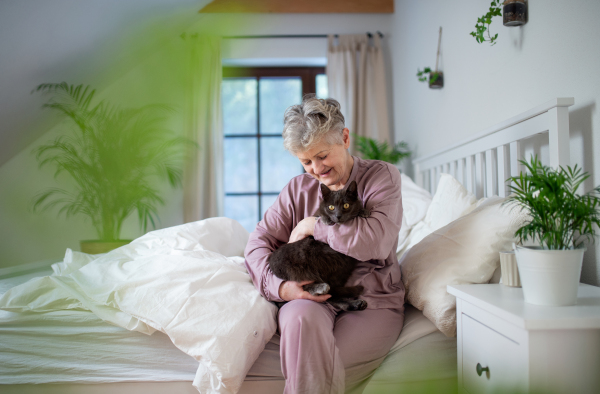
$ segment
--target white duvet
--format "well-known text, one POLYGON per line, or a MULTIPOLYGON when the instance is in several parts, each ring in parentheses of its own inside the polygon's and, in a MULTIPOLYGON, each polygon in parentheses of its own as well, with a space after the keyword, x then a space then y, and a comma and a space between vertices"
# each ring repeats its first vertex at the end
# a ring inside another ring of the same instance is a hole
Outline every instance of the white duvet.
POLYGON ((276 330, 276 307, 262 298, 254 287, 244 266, 243 251, 248 239, 248 232, 235 220, 224 218, 213 218, 201 221, 151 232, 129 244, 93 260, 68 250, 63 263, 54 267, 55 275, 33 279, 8 291, 0 300, 0 309, 16 312, 34 311, 38 312, 80 308, 89 309, 105 321, 132 330, 150 334, 157 330, 164 332, 178 348, 198 360, 199 365, 193 385, 202 393, 237 393, 248 371, 276 330))

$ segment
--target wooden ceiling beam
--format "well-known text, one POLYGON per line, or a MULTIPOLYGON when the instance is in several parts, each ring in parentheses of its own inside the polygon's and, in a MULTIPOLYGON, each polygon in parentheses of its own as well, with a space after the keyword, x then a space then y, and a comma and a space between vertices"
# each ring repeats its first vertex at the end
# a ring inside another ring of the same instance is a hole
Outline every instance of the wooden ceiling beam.
POLYGON ((214 0, 198 12, 203 13, 394 13, 394 0, 214 0))

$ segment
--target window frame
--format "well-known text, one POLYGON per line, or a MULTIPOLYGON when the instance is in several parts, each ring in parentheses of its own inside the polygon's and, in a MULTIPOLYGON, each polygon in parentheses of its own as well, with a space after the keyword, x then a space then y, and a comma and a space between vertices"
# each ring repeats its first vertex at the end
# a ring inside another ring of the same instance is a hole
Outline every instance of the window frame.
MULTIPOLYGON (((312 93, 316 93, 316 77, 320 74, 325 74, 325 67, 314 66, 298 67, 255 67, 227 66, 222 68, 222 75, 223 79, 230 78, 256 78, 257 82, 256 128, 256 134, 224 134, 222 139, 233 138, 256 138, 257 144, 257 192, 225 192, 223 197, 236 196, 257 196, 258 202, 258 221, 262 220, 262 196, 277 196, 281 192, 263 192, 261 183, 261 138, 265 138, 282 137, 281 133, 277 134, 272 133, 264 134, 260 133, 260 78, 295 77, 301 78, 302 92, 302 96, 312 93)), ((299 166, 304 170, 300 162, 299 166)))

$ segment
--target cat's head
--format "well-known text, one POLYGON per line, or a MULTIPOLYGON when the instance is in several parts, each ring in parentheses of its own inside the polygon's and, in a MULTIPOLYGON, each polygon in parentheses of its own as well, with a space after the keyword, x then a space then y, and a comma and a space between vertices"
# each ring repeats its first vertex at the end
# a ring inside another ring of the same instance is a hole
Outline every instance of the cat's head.
POLYGON ((362 207, 362 203, 358 196, 356 181, 352 181, 347 188, 337 191, 333 191, 323 184, 320 185, 323 197, 323 201, 321 203, 319 213, 322 215, 326 215, 333 223, 343 223, 356 217, 357 217, 362 207))

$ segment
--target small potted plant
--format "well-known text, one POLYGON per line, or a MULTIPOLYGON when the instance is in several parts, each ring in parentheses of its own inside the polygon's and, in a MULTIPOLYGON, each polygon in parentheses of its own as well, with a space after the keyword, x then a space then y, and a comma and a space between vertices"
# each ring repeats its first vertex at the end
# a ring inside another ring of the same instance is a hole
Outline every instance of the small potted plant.
POLYGON ((558 306, 575 304, 577 299, 577 291, 581 273, 585 242, 594 242, 596 234, 596 226, 600 225, 600 186, 583 195, 577 194, 577 189, 589 176, 576 166, 555 169, 542 165, 536 156, 532 156, 530 162, 520 161, 529 171, 508 179, 515 183, 510 187, 514 193, 506 202, 527 211, 531 217, 530 221, 515 233, 522 243, 531 241, 538 246, 515 246, 515 250, 525 301, 532 304, 558 306))
POLYGON ((436 64, 434 72, 429 67, 425 67, 422 72, 419 68, 417 74, 419 81, 424 82, 429 79, 429 87, 432 89, 439 89, 443 88, 444 81, 442 72, 438 71, 438 66, 440 54, 440 50, 442 31, 442 27, 440 26, 439 32, 437 53, 436 56, 436 64), (427 74, 430 74, 428 79, 427 74))
POLYGON ((410 157, 411 153, 406 142, 402 141, 398 142, 395 146, 391 146, 391 148, 387 142, 379 142, 373 139, 366 137, 354 135, 356 142, 356 149, 361 154, 362 158, 372 160, 379 160, 391 163, 392 164, 397 164, 406 158, 410 157))
POLYGON ((422 71, 419 68, 417 74, 419 81, 424 82, 429 80, 429 87, 432 89, 439 89, 443 87, 443 73, 438 71, 432 71, 429 67, 425 67, 422 71))
POLYGON ((98 235, 98 240, 81 241, 82 252, 95 254, 103 253, 128 243, 130 240, 120 240, 122 224, 133 212, 137 212, 141 228, 145 232, 148 225, 156 226, 158 204, 164 203, 159 194, 158 185, 161 181, 167 181, 174 187, 181 184, 184 149, 190 142, 174 135, 165 125, 170 109, 159 105, 122 109, 103 101, 93 104, 95 90, 83 85, 74 86, 63 82, 59 84, 45 84, 38 86, 37 91, 53 94, 53 98, 44 107, 56 110, 72 121, 73 128, 51 142, 40 147, 35 151, 40 167, 48 165, 55 169, 55 177, 62 178, 67 188, 51 188, 38 194, 33 201, 33 210, 57 208, 68 217, 74 215, 88 216, 98 235))

